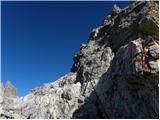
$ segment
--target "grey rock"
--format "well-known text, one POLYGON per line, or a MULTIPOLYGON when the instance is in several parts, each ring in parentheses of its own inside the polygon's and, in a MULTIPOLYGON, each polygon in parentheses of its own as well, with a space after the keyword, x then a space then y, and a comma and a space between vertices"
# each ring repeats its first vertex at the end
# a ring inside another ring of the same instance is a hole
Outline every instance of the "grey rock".
POLYGON ((68 90, 63 91, 62 95, 60 96, 65 99, 69 100, 73 99, 71 98, 71 94, 72 94, 70 89, 66 89, 68 90))
POLYGON ((115 4, 113 7, 112 12, 112 16, 118 15, 121 11, 120 7, 119 7, 115 4))
MULTIPOLYGON (((105 18, 101 25, 91 31, 88 42, 87 44, 82 44, 78 53, 73 57, 74 63, 70 72, 56 81, 45 84, 30 91, 30 93, 23 97, 13 97, 9 95, 4 96, 0 95, 0 118, 26 118, 30 119, 39 118, 51 119, 70 118, 105 118, 109 119, 118 118, 118 119, 125 118, 144 119, 159 118, 159 69, 158 65, 159 57, 159 37, 158 32, 159 28, 158 21, 159 21, 158 14, 159 3, 152 1, 133 1, 130 5, 123 9, 116 6, 113 7, 112 13, 105 18)), ((3 91, 1 88, 3 88, 1 84, 0 90, 3 91)))

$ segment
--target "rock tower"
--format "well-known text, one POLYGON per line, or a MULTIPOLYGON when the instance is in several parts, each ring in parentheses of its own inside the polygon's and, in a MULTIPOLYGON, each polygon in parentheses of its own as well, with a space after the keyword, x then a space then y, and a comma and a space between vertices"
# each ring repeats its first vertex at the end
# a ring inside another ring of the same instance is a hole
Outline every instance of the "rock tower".
POLYGON ((17 92, 16 87, 12 85, 12 83, 8 80, 6 83, 6 85, 4 89, 4 96, 9 97, 15 97, 17 92))
POLYGON ((17 90, 15 86, 13 86, 11 82, 9 80, 6 82, 6 86, 4 87, 2 82, 0 80, 0 96, 3 97, 16 97, 17 90))

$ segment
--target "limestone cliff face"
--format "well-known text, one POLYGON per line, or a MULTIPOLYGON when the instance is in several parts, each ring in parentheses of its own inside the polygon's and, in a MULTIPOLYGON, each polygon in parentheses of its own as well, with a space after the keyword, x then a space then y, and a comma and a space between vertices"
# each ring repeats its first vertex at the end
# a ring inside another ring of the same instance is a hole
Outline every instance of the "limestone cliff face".
POLYGON ((2 96, 0 103, 0 118, 159 118, 159 89, 158 85, 159 79, 159 71, 158 67, 159 53, 159 10, 159 2, 142 1, 140 2, 133 2, 127 7, 121 10, 116 4, 113 8, 111 15, 106 16, 102 24, 91 32, 89 39, 87 44, 82 44, 80 48, 80 52, 75 55, 74 59, 74 63, 71 69, 71 72, 66 75, 55 82, 46 84, 33 90, 27 95, 23 97, 14 97, 2 96))

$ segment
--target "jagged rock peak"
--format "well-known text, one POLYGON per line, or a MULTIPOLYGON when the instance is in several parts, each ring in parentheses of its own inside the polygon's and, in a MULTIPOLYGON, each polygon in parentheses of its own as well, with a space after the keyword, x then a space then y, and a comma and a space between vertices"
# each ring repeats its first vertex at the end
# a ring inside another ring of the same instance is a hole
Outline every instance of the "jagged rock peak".
POLYGON ((6 86, 4 87, 2 82, 0 82, 0 96, 11 97, 16 97, 17 90, 15 86, 13 86, 11 82, 8 80, 7 79, 6 86))

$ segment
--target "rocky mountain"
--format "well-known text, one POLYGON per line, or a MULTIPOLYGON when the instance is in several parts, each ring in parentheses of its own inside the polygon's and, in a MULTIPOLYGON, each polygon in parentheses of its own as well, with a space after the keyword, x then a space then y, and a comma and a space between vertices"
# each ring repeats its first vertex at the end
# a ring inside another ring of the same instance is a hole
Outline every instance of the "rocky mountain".
POLYGON ((115 5, 113 7, 111 15, 106 16, 100 26, 91 32, 87 44, 82 44, 80 48, 80 52, 75 55, 74 59, 74 63, 69 73, 59 79, 55 82, 46 84, 33 90, 27 95, 23 97, 10 96, 1 95, 0 100, 0 118, 52 118, 105 118, 109 119, 114 118, 155 118, 159 118, 159 69, 158 65, 159 57, 159 1, 136 1, 131 3, 126 8, 122 9, 115 5))

